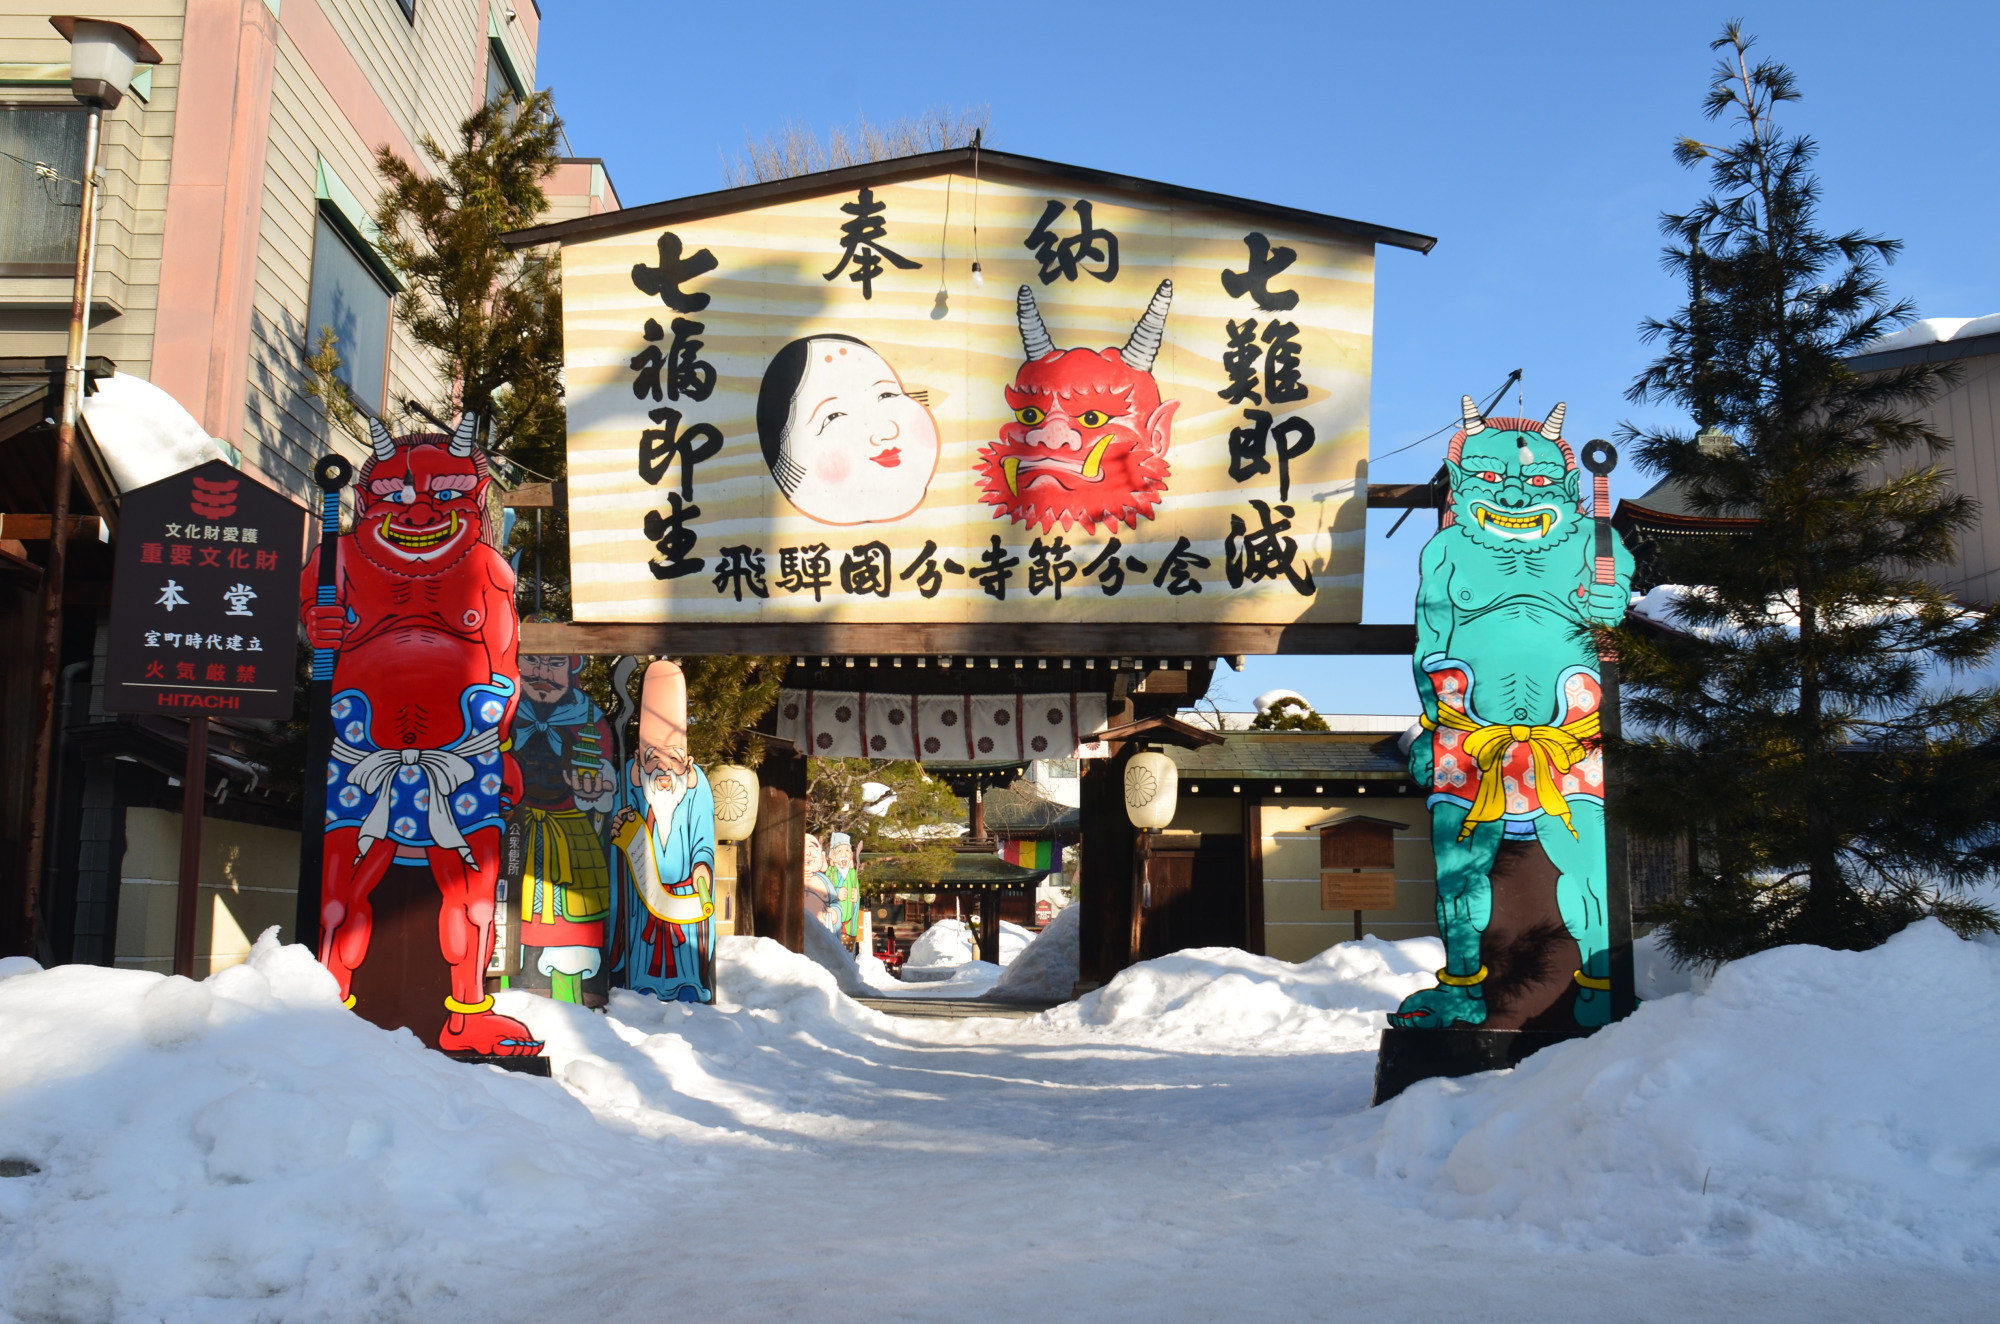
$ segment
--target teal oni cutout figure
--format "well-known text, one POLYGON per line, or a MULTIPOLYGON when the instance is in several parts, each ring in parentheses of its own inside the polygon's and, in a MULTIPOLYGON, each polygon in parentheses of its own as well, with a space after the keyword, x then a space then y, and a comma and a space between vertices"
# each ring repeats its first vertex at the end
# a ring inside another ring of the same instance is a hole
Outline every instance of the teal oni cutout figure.
POLYGON ((1579 1026, 1603 1026, 1610 1018, 1603 763, 1599 744, 1600 672, 1588 626, 1616 626, 1626 614, 1633 559, 1614 534, 1611 583, 1597 584, 1595 532, 1583 501, 1577 457, 1561 436, 1562 403, 1543 421, 1482 417, 1466 396, 1463 428, 1449 444, 1446 463, 1451 497, 1445 521, 1421 553, 1414 662, 1424 730, 1410 750, 1411 775, 1429 792, 1438 892, 1437 915, 1447 954, 1436 987, 1411 994, 1389 1020, 1400 1028, 1479 1026, 1488 1019, 1482 940, 1493 911, 1490 873, 1503 839, 1537 839, 1558 872, 1558 912, 1582 952, 1574 1008, 1579 1026))

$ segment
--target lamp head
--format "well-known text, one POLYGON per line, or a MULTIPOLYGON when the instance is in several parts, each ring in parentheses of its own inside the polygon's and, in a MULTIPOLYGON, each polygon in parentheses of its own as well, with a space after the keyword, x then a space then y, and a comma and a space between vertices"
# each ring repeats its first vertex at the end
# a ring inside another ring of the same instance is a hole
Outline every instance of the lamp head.
POLYGON ((138 64, 158 65, 163 58, 137 31, 121 23, 69 15, 57 15, 49 21, 72 44, 72 93, 81 101, 108 109, 118 106, 138 64))

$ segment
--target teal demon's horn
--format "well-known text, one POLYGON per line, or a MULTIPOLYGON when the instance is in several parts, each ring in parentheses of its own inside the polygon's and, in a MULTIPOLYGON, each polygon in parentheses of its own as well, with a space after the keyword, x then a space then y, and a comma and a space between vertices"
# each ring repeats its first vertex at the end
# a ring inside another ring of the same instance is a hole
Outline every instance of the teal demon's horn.
MULTIPOLYGON (((1559 402, 1554 408, 1537 431, 1537 435, 1551 441, 1559 441, 1566 408, 1566 402, 1559 402)), ((1520 460, 1523 465, 1534 463, 1533 454, 1524 437, 1520 444, 1520 460)))
POLYGON ((1486 429, 1487 425, 1471 396, 1465 394, 1462 398, 1462 418, 1465 435, 1469 437, 1486 429))

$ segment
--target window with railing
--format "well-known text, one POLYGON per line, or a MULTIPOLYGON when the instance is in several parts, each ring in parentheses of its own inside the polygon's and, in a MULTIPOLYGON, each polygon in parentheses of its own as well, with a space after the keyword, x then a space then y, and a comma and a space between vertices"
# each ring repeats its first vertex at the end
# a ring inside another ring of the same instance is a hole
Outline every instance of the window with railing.
POLYGON ((67 276, 73 273, 76 254, 87 117, 80 107, 0 106, 0 276, 67 276))

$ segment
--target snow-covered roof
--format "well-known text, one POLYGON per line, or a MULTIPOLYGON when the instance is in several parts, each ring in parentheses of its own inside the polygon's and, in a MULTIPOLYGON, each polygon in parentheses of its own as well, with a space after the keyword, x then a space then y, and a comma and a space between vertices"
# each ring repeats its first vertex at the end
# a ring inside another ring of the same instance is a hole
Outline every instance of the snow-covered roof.
POLYGON ((96 380, 96 390, 82 401, 82 413, 89 432, 121 494, 181 472, 213 459, 229 459, 218 444, 171 394, 147 381, 121 372, 96 380))
POLYGON ((1857 357, 1945 342, 1967 341, 1978 337, 2000 333, 2000 313, 1974 318, 1939 317, 1920 320, 1900 330, 1870 342, 1857 352, 1857 357))

